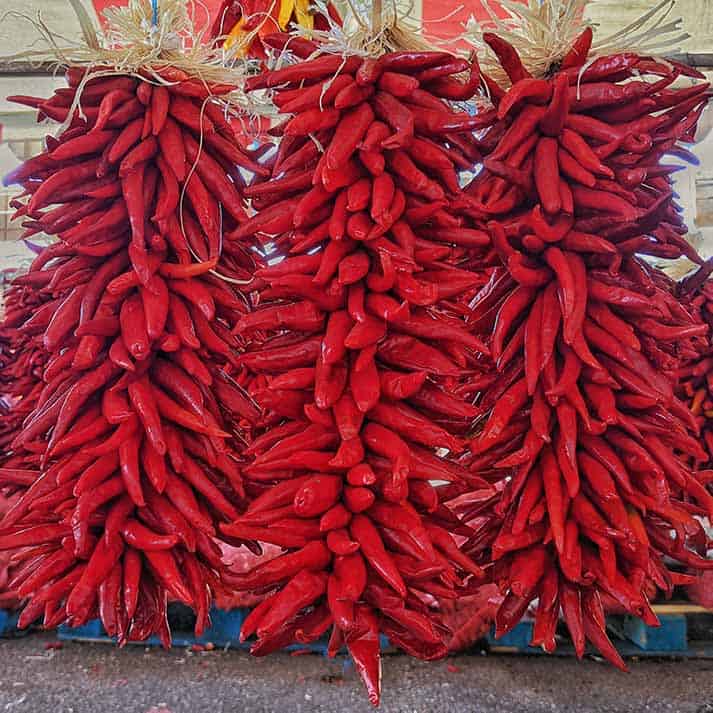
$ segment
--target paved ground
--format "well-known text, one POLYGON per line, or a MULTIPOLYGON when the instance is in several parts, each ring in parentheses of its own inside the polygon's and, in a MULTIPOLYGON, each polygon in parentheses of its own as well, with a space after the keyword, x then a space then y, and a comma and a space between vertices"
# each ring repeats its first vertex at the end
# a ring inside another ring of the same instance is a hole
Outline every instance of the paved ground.
MULTIPOLYGON (((303 656, 274 655, 265 659, 252 659, 247 653, 217 651, 195 654, 180 649, 169 652, 133 646, 121 651, 105 645, 64 643, 62 650, 46 650, 44 645, 54 640, 52 636, 34 635, 21 639, 0 641, 0 710, 15 713, 259 713, 326 712, 359 713, 371 711, 352 668, 341 661, 331 661, 315 655, 303 656)), ((713 661, 633 661, 631 674, 622 674, 596 661, 577 662, 572 659, 475 655, 455 657, 443 662, 424 664, 399 656, 386 656, 384 663, 384 694, 381 709, 382 713, 477 712, 518 713, 547 711, 608 713, 633 712, 713 713, 713 661)))

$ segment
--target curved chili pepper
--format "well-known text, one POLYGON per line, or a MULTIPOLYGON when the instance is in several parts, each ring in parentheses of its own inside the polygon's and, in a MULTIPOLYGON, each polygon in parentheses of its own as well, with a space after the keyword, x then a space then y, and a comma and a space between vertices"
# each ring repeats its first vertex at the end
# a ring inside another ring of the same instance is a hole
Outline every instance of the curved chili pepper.
POLYGON ((515 48, 503 39, 492 33, 483 33, 483 39, 491 48, 495 53, 503 68, 514 86, 518 82, 531 76, 524 67, 520 58, 515 48))
POLYGON ((576 39, 573 43, 571 48, 561 61, 560 68, 564 70, 568 69, 581 67, 585 61, 592 43, 593 37, 593 31, 591 27, 586 27, 576 39))

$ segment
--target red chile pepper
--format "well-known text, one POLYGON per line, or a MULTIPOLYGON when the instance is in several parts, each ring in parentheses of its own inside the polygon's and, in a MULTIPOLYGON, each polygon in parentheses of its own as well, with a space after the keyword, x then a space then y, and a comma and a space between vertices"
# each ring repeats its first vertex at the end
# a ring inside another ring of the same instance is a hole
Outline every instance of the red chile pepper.
POLYGON ((304 483, 294 496, 294 506, 296 514, 305 517, 322 514, 335 503, 341 491, 341 481, 338 477, 326 476, 316 476, 304 483))
POLYGON ((299 113, 315 107, 323 107, 335 102, 336 109, 343 109, 335 99, 352 81, 347 75, 338 75, 333 81, 317 83, 305 90, 287 90, 276 95, 276 102, 283 113, 299 113))
POLYGON ((535 128, 544 115, 545 111, 543 108, 533 105, 526 105, 524 109, 515 119, 499 142, 497 148, 490 154, 490 158, 495 159, 504 159, 531 137, 535 128))
POLYGON ((561 61, 560 66, 562 70, 581 67, 584 63, 590 50, 593 38, 593 31, 591 27, 586 27, 576 39, 568 52, 561 61))
MULTIPOLYGON (((498 118, 501 119, 508 115, 511 109, 520 102, 524 101, 536 104, 544 104, 548 102, 552 95, 552 86, 548 81, 539 79, 527 78, 523 78, 515 83, 498 104, 498 118)), ((543 132, 551 136, 548 131, 543 132)))
POLYGON ((561 202, 558 184, 559 172, 557 158, 557 149, 556 140, 549 138, 541 138, 536 146, 534 175, 535 183, 544 210, 550 214, 557 214, 561 207, 561 202))
POLYGON ((560 139, 562 146, 568 150, 582 166, 593 173, 609 177, 613 177, 613 171, 601 163, 599 159, 579 133, 570 129, 565 129, 562 133, 560 139))
POLYGON ((511 45, 501 38, 492 33, 483 33, 483 39, 497 55, 498 59, 513 85, 518 82, 531 76, 524 67, 517 52, 511 45))

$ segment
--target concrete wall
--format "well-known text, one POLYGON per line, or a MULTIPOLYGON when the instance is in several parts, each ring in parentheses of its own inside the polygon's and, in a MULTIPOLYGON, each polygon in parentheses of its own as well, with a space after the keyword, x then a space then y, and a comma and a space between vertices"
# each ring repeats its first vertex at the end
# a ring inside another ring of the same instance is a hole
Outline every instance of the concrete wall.
MULTIPOLYGON (((80 27, 70 3, 65 0, 2 0, 0 4, 2 19, 0 23, 0 58, 13 55, 28 50, 37 42, 38 36, 36 31, 32 24, 18 15, 23 15, 36 19, 39 12, 44 23, 55 32, 60 34, 67 38, 74 39, 78 38, 80 34, 80 27)), ((82 0, 89 12, 94 16, 93 6, 90 0, 82 0)))
MULTIPOLYGON (((681 47, 688 52, 713 52, 713 0, 677 0, 676 6, 670 13, 669 18, 681 17, 683 21, 683 29, 693 36, 681 47)), ((586 13, 588 18, 598 23, 603 34, 611 34, 634 20, 658 4, 658 0, 594 0, 589 6, 586 13)))

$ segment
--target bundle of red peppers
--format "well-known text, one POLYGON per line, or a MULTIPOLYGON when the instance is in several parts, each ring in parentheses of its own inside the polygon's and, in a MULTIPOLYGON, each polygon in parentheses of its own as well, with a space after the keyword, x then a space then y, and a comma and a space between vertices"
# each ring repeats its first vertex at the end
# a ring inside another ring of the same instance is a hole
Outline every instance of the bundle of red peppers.
POLYGON ((347 647, 375 705, 380 697, 380 635, 422 660, 446 656, 453 610, 487 581, 500 587, 497 633, 509 631, 537 600, 533 642, 551 652, 561 611, 580 657, 588 640, 616 665, 625 666, 605 633, 605 612, 617 608, 656 623, 648 597, 691 579, 667 565, 667 557, 690 569, 713 568, 699 516, 713 516, 713 498, 706 489, 711 436, 700 416, 711 410, 710 289, 704 267, 695 282, 678 286, 641 257, 700 259, 688 244, 664 155, 685 157, 709 94, 707 83, 672 89, 679 77, 701 78, 686 66, 626 53, 588 60, 592 31, 587 30, 543 79, 531 76, 512 47, 495 35, 484 35, 511 81, 504 89, 469 61, 438 51, 387 52, 377 57, 323 53, 312 41, 279 35, 262 38, 267 47, 287 48, 297 62, 253 76, 245 89, 267 92, 286 119, 271 130, 280 143, 267 162, 241 148, 216 98, 234 87, 203 83, 170 68, 146 78, 69 70, 69 86, 48 99, 19 98, 64 126, 59 136, 9 177, 25 190, 15 206, 28 231, 58 236, 8 292, 0 339, 0 387, 10 406, 0 429, 0 485, 19 496, 0 524, 0 549, 13 551, 6 589, 25 601, 20 623, 79 624, 96 615, 121 642, 159 633, 167 644, 166 601, 174 598, 195 608, 199 632, 207 625, 211 593, 222 587, 264 595, 242 626, 256 656, 330 634, 329 651, 347 647), (226 571, 216 539, 259 551, 259 541, 280 547, 281 553, 244 573, 226 571), (456 106, 486 89, 494 107, 469 115, 456 106))
MULTIPOLYGON (((699 317, 700 321, 709 327, 708 338, 695 349, 689 351, 678 367, 675 376, 678 384, 679 396, 688 402, 690 409, 700 428, 702 444, 707 454, 707 462, 703 464, 709 469, 713 466, 713 282, 708 279, 713 271, 713 259, 709 259, 706 263, 682 280, 678 286, 678 293, 688 308, 699 317)), ((709 471, 702 476, 710 482, 712 475, 709 471)))
POLYGON ((670 280, 649 266, 641 255, 676 258, 685 253, 700 262, 683 237, 686 230, 674 201, 670 173, 676 169, 660 162, 665 154, 690 155, 680 143, 692 142, 698 117, 710 98, 705 81, 683 89, 668 88, 680 76, 700 77, 688 67, 627 54, 602 57, 584 65, 592 35, 587 29, 549 78, 532 78, 512 47, 494 35, 484 35, 513 83, 507 91, 492 95, 498 109, 500 139, 468 193, 468 214, 486 221, 502 265, 472 305, 476 333, 487 333, 499 378, 481 397, 493 405, 471 442, 469 463, 474 472, 504 481, 502 495, 473 514, 479 531, 463 548, 482 564, 491 563, 491 575, 506 596, 495 618, 498 635, 511 629, 537 598, 533 642, 551 652, 561 610, 579 657, 588 639, 619 668, 625 665, 606 635, 604 614, 612 600, 629 613, 656 624, 647 595, 652 585, 668 593, 687 577, 668 568, 664 556, 696 569, 713 567, 705 557, 709 542, 697 516, 713 516, 713 499, 692 464, 708 459, 699 439, 700 428, 667 374, 671 352, 707 335, 709 329, 671 293, 670 280))
POLYGON ((220 105, 209 98, 233 90, 232 86, 208 85, 170 68, 144 78, 96 70, 69 70, 67 89, 58 89, 49 100, 14 97, 66 126, 57 138, 48 138, 46 150, 23 164, 5 180, 25 189, 15 205, 29 236, 40 231, 57 237, 8 292, 3 330, 12 357, 2 368, 3 393, 15 404, 3 421, 2 484, 23 493, 1 520, 0 549, 16 551, 17 566, 6 588, 25 601, 19 625, 27 625, 42 615, 44 625, 80 624, 99 614, 108 633, 124 640, 142 640, 156 632, 167 642, 166 598, 187 602, 197 611, 197 631, 206 627, 212 590, 220 586, 221 551, 213 539, 219 522, 236 518, 244 497, 232 420, 257 417, 257 409, 227 373, 238 343, 229 328, 246 312, 245 301, 213 272, 221 255, 221 274, 250 283, 254 262, 243 246, 233 251, 221 244, 223 228, 231 229, 245 221, 240 167, 259 173, 263 170, 238 146, 220 105), (241 416, 223 411, 237 403, 244 405, 241 416))
MULTIPOLYGON (((0 326, 0 414, 2 418, 0 422, 0 449, 7 450, 22 421, 32 410, 42 389, 42 372, 47 359, 46 355, 39 345, 33 342, 32 337, 15 329, 11 323, 16 320, 24 322, 43 304, 42 296, 32 288, 15 282, 8 287, 3 297, 3 306, 5 319, 0 326)), ((30 485, 34 475, 24 475, 30 480, 23 480, 17 485, 30 485)))
POLYGON ((440 598, 455 598, 484 574, 458 547, 454 534, 473 535, 443 504, 435 479, 488 489, 488 484, 436 452, 444 447, 454 454, 464 449, 462 435, 478 410, 449 390, 481 357, 487 348, 467 330, 453 300, 481 283, 478 275, 459 266, 488 248, 486 232, 463 226, 448 206, 461 192, 456 168, 473 162, 473 130, 489 125, 492 114, 473 116, 448 108, 442 97, 468 99, 480 83, 477 66, 438 52, 393 52, 374 60, 325 54, 248 80, 248 89, 275 88, 274 102, 292 117, 276 129, 282 136, 269 181, 252 184, 245 192, 258 212, 231 235, 236 241, 257 231, 270 234, 280 260, 256 273, 263 282, 258 308, 240 320, 234 330, 250 343, 237 362, 255 376, 250 392, 274 424, 245 450, 253 458, 242 474, 251 500, 244 515, 221 529, 234 537, 264 541, 284 547, 285 553, 245 574, 228 578, 233 588, 274 590, 246 619, 240 637, 258 634, 252 652, 261 655, 294 642, 311 642, 331 629, 330 652, 347 646, 375 704, 379 699, 379 634, 420 659, 446 656, 445 629, 434 603, 440 598), (449 76, 468 69, 472 78, 464 83, 449 76))

